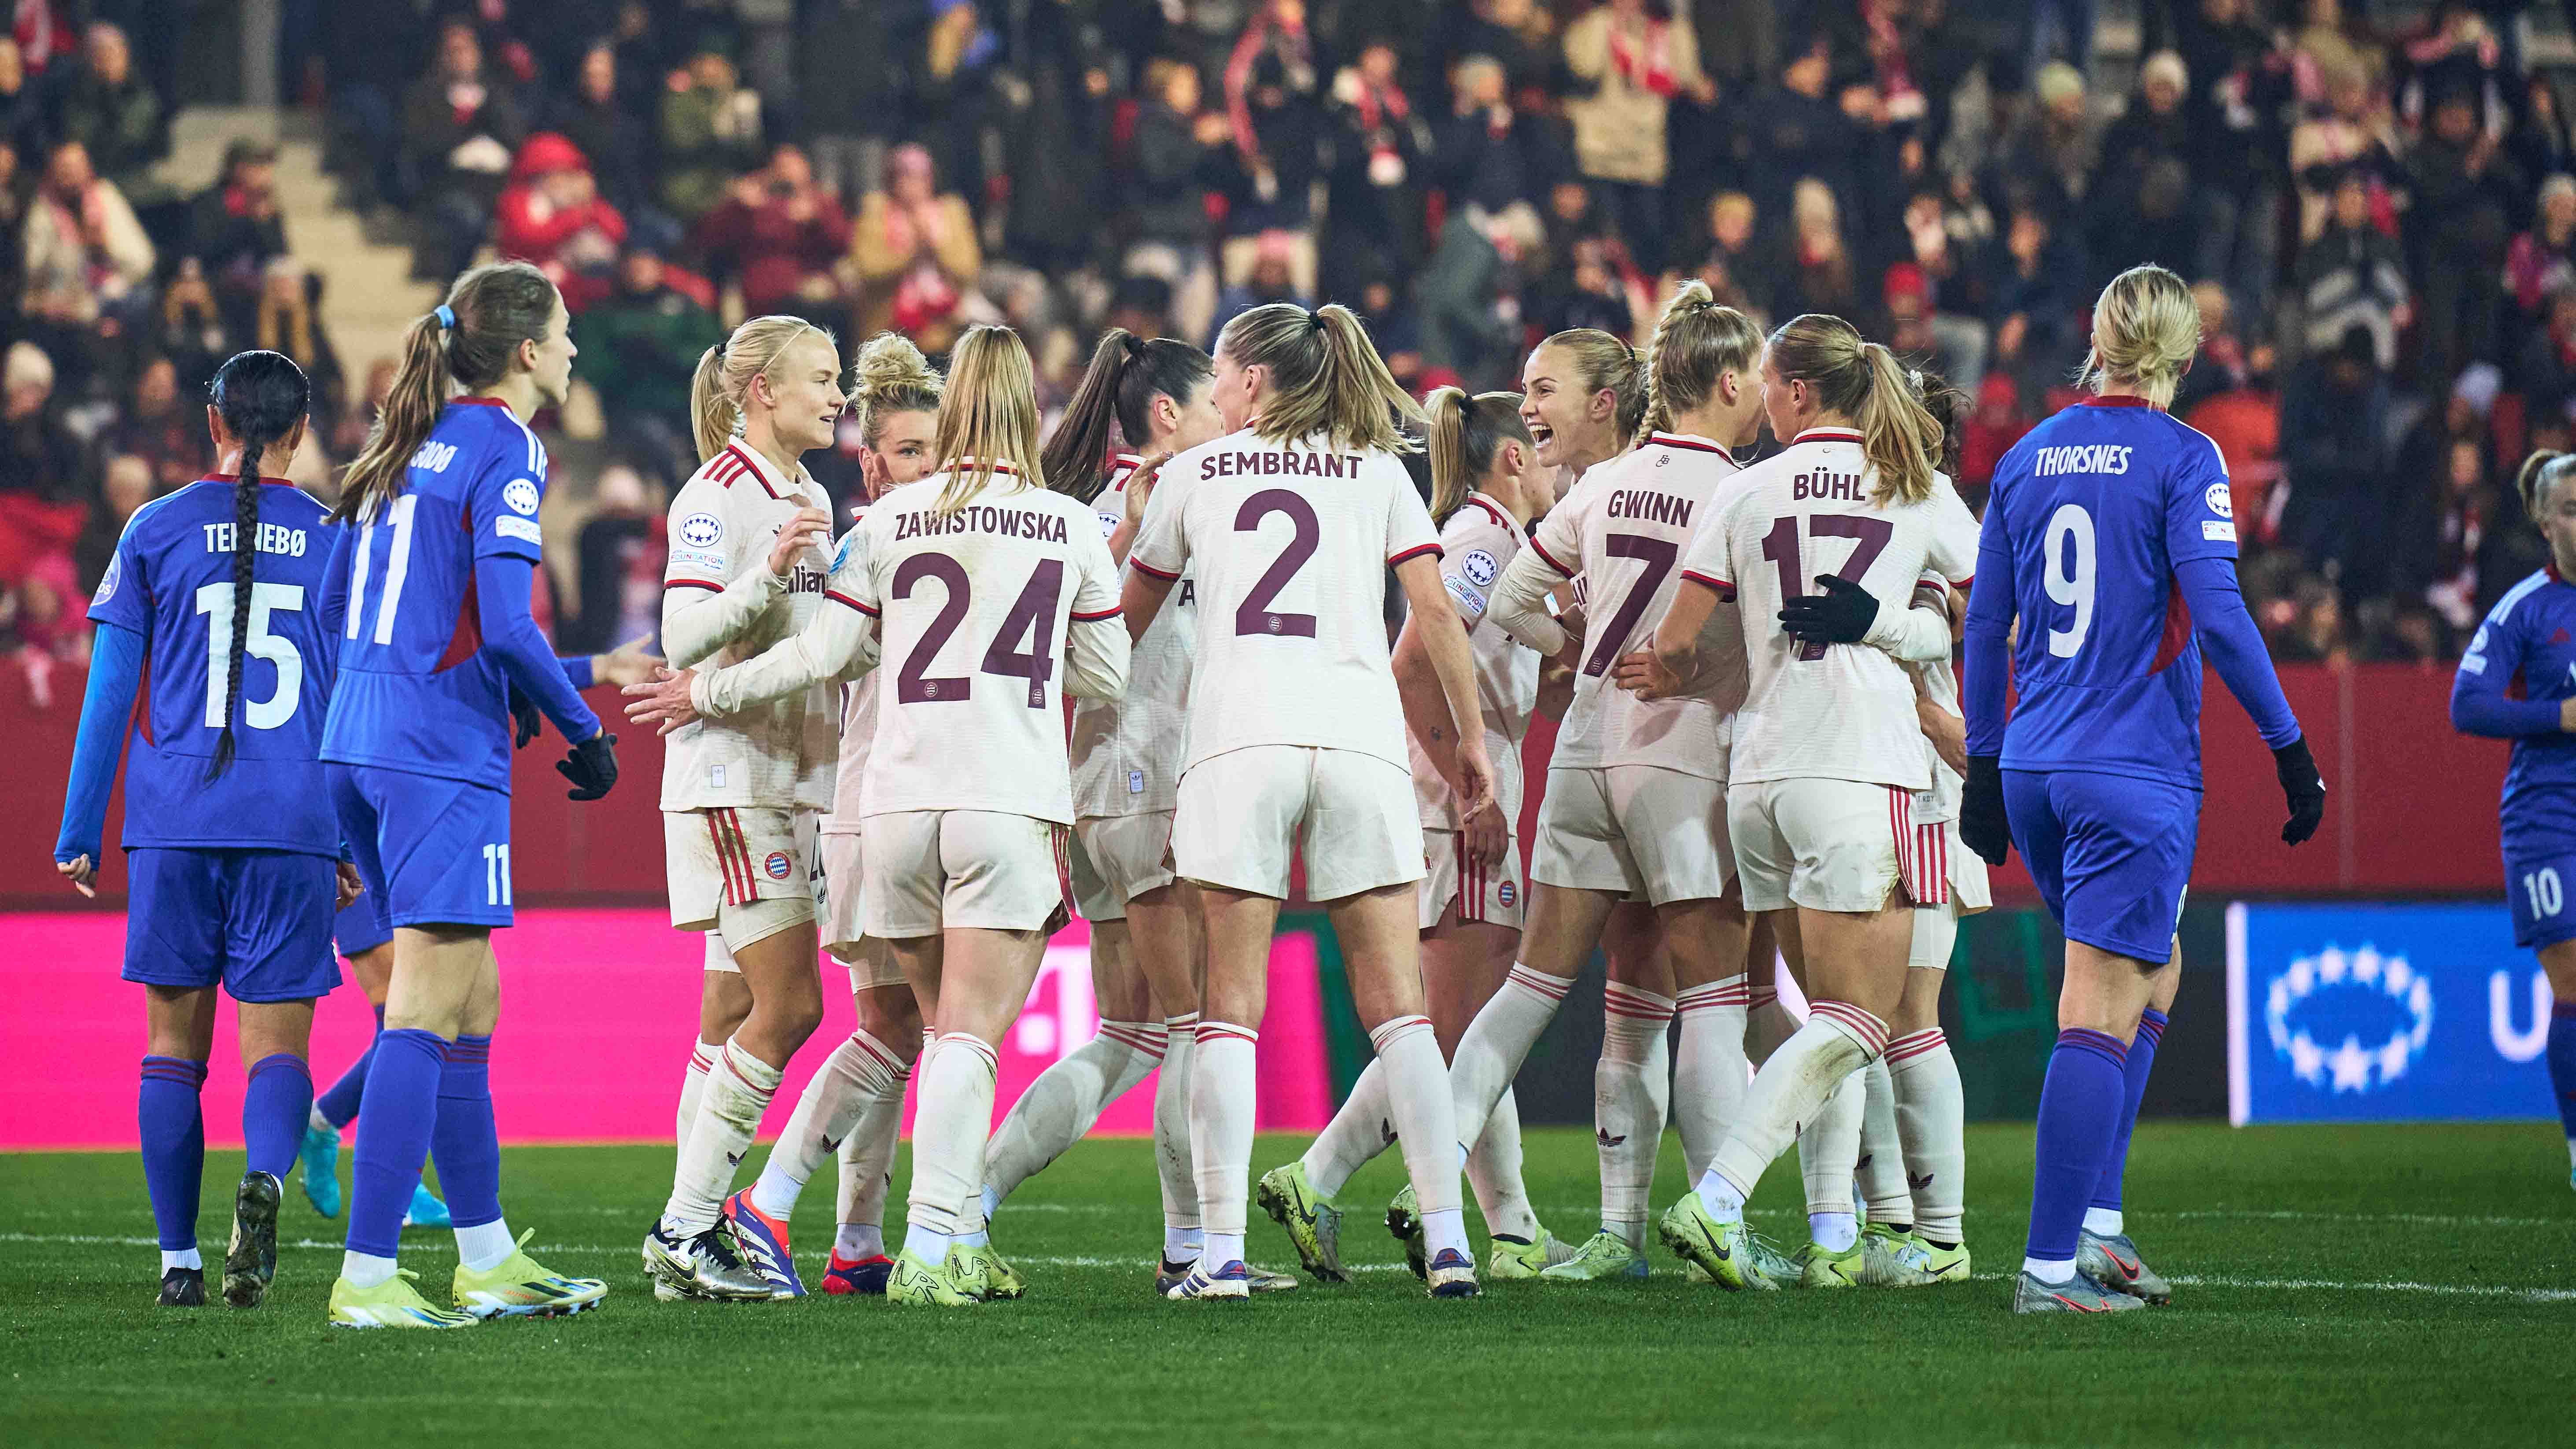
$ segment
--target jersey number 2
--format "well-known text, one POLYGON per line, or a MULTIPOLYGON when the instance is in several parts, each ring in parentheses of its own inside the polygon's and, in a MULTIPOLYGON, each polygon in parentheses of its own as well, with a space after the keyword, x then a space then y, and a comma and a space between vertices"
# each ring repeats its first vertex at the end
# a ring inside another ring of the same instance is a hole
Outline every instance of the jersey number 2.
MULTIPOLYGON (((291 718, 299 705, 303 662, 293 640, 268 632, 271 614, 276 611, 298 612, 303 608, 304 590, 300 584, 253 583, 245 647, 246 655, 271 661, 277 671, 276 689, 266 701, 244 700, 244 721, 251 729, 276 729, 291 718)), ((225 724, 227 684, 236 587, 231 581, 201 586, 194 594, 195 613, 208 616, 208 672, 205 713, 205 727, 221 730, 225 724)))
MULTIPOLYGON (((909 556, 898 567, 892 582, 892 597, 909 598, 917 582, 935 578, 946 588, 944 603, 898 672, 898 700, 907 704, 971 699, 973 679, 969 676, 931 677, 925 673, 947 642, 965 620, 971 608, 971 578, 959 561, 945 554, 926 553, 909 556)), ((1053 664, 1048 638, 1063 585, 1063 561, 1042 560, 1001 624, 980 665, 982 673, 1025 679, 1030 708, 1045 708, 1053 664), (1024 637, 1029 643, 1025 652, 1016 647, 1024 637)))
POLYGON ((1235 523, 1236 532, 1255 532, 1266 517, 1275 513, 1287 516, 1294 530, 1290 542, 1239 605, 1235 617, 1237 635, 1317 637, 1317 617, 1312 614, 1273 611, 1271 603, 1316 552, 1320 539, 1320 524, 1310 504, 1301 495, 1286 489, 1267 489, 1248 496, 1239 507, 1235 523))

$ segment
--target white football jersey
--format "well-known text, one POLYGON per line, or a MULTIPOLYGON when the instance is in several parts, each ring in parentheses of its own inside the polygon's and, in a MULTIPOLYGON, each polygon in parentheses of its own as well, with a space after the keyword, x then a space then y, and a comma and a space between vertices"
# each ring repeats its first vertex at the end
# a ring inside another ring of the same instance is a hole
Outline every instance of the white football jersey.
POLYGON ((1978 526, 1945 476, 1935 474, 1933 497, 1920 504, 1871 502, 1877 479, 1855 430, 1809 428, 1784 451, 1745 470, 1695 536, 1682 564, 1684 575, 1737 600, 1743 633, 1749 692, 1736 721, 1731 779, 1739 783, 1792 778, 1829 778, 1922 790, 1932 783, 1907 666, 1871 644, 1801 645, 1776 623, 1785 598, 1810 593, 1813 579, 1830 572, 1862 583, 1887 611, 1909 609, 1918 578, 1933 574, 1952 587, 1964 587, 1973 576, 1978 526))
POLYGON ((1334 450, 1322 437, 1270 443, 1247 429, 1181 453, 1165 464, 1129 561, 1139 571, 1170 582, 1194 574, 1201 611, 1183 773, 1216 754, 1264 744, 1355 750, 1410 769, 1407 734, 1392 674, 1385 616, 1387 569, 1403 560, 1440 553, 1437 531, 1400 458, 1386 452, 1334 450))
POLYGON ((1728 449, 1703 437, 1657 432, 1634 450, 1589 468, 1571 493, 1541 520, 1531 547, 1554 571, 1569 580, 1580 579, 1586 631, 1572 696, 1550 763, 1552 768, 1644 764, 1722 781, 1727 774, 1727 714, 1705 694, 1646 702, 1612 682, 1618 658, 1652 646, 1653 635, 1679 587, 1681 557, 1739 468, 1728 449))
MULTIPOLYGON (((1540 656, 1485 618, 1492 586, 1525 545, 1525 530, 1497 502, 1482 493, 1471 495, 1440 529, 1443 584, 1469 634, 1487 754, 1495 770, 1495 799, 1507 828, 1517 831, 1523 792, 1521 748, 1536 701, 1540 656)), ((1456 796, 1417 741, 1408 736, 1420 820, 1427 828, 1461 829, 1456 796)))
MULTIPOLYGON (((1911 813, 1915 823, 1942 823, 1957 820, 1964 791, 1964 778, 1939 757, 1927 737, 1923 742, 1932 784, 1912 796, 1911 813)), ((1951 659, 1906 664, 1918 688, 1918 694, 1952 715, 1964 716, 1957 675, 1951 659)), ((1950 592, 1947 581, 1928 574, 1918 582, 1915 597, 1916 604, 1945 608, 1950 592)))
MULTIPOLYGON (((1126 693, 1117 701, 1078 701, 1073 712, 1071 742, 1075 807, 1079 817, 1106 817, 1174 811, 1185 740, 1197 622, 1196 581, 1185 569, 1162 609, 1132 650, 1126 693)), ((1118 456, 1109 484, 1093 502, 1104 541, 1124 519, 1126 483, 1141 461, 1134 455, 1118 456)))
POLYGON ((996 471, 965 505, 943 518, 936 511, 946 472, 891 491, 868 508, 834 583, 848 582, 852 607, 879 620, 878 724, 866 763, 860 810, 864 816, 919 810, 977 810, 1019 814, 1066 824, 1074 820, 1062 698, 1117 698, 1125 689, 1130 649, 1121 614, 1117 574, 1090 509, 1070 496, 1025 486, 1005 464, 996 471))
MULTIPOLYGON (((674 668, 715 669, 754 657, 803 630, 820 610, 830 562, 830 545, 811 546, 783 580, 767 573, 765 559, 779 530, 802 508, 831 509, 828 496, 801 467, 790 480, 748 446, 735 441, 706 462, 679 490, 669 509, 662 626, 663 648, 674 668)), ((822 809, 831 805, 838 752, 836 689, 818 683, 721 720, 703 719, 676 730, 666 740, 661 809, 668 811, 745 806, 822 809)))

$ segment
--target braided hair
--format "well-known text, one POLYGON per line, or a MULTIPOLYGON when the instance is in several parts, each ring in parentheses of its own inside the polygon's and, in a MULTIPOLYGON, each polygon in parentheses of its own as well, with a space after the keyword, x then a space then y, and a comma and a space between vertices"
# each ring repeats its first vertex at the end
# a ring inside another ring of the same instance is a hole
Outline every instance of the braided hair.
POLYGON ((260 462, 265 451, 294 433, 305 417, 310 398, 310 383, 295 362, 278 352, 261 350, 238 353, 218 368, 208 387, 213 407, 243 448, 239 474, 234 484, 235 513, 231 562, 231 612, 222 727, 207 773, 208 780, 223 774, 235 757, 234 717, 239 704, 254 590, 256 547, 259 525, 260 462))

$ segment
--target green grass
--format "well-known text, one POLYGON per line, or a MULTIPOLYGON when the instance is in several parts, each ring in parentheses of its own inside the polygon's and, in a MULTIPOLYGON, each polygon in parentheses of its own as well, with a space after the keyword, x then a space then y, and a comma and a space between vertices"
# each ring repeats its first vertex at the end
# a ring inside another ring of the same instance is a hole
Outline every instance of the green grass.
MULTIPOLYGON (((943 1431, 1007 1446, 1285 1441, 1313 1446, 1478 1444, 2565 1443, 2576 1303, 2576 1212, 2555 1132, 2538 1125, 2248 1129, 2150 1123, 2139 1129, 2130 1188, 2132 1234, 2180 1286, 2173 1308, 2110 1319, 2013 1318, 2002 1273, 2017 1266, 2029 1160, 2028 1127, 1973 1128, 1970 1240, 1986 1278, 1934 1291, 1733 1296, 1685 1283, 1659 1248, 1651 1281, 1589 1287, 1506 1284, 1469 1303, 1427 1301, 1365 1208, 1348 1220, 1355 1283, 1241 1305, 1165 1305, 1145 1292, 1160 1223, 1147 1143, 1103 1140, 1075 1148, 996 1215, 996 1241, 1032 1282, 1026 1300, 966 1312, 900 1311, 871 1298, 768 1305, 655 1304, 635 1246, 668 1184, 667 1148, 528 1149, 509 1153, 505 1200, 547 1264, 614 1283, 599 1312, 439 1335, 326 1331, 321 1314, 339 1240, 291 1188, 278 1292, 258 1312, 158 1310, 149 1215, 130 1155, 0 1157, 0 1433, 10 1444, 256 1442, 272 1446, 621 1440, 630 1445, 900 1442, 943 1431)), ((1588 1137, 1562 1128, 1529 1134, 1527 1179, 1545 1220, 1568 1238, 1590 1229, 1596 1169, 1588 1137)), ((1784 1162, 1756 1201, 1757 1226, 1795 1238, 1797 1174, 1784 1162)), ((219 1259, 236 1154, 209 1162, 201 1243, 219 1259)), ((441 1299, 455 1260, 448 1234, 414 1232, 404 1257, 441 1299)), ((796 1230, 817 1276, 833 1196, 827 1179, 810 1192, 796 1230)), ((1351 1202, 1379 1203, 1401 1180, 1391 1153, 1353 1183, 1351 1202)), ((1284 1239, 1255 1212, 1254 1257, 1293 1267, 1284 1239)), ((1256 1149, 1256 1173, 1302 1145, 1274 1137, 1256 1149)), ((1670 1143, 1658 1203, 1681 1190, 1670 1143)))

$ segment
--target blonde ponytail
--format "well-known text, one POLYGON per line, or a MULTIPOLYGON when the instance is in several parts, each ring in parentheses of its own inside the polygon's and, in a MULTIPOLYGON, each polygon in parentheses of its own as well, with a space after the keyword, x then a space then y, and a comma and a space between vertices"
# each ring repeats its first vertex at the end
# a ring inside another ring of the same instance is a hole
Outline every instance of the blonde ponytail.
POLYGON ((2197 352, 2201 340, 2199 310, 2189 288, 2173 271, 2146 263, 2119 274, 2100 293, 2093 310, 2091 343, 2077 380, 2097 394, 2115 383, 2138 390, 2155 408, 2169 406, 2181 376, 2197 352))
POLYGON ((1434 391, 1426 403, 1426 443, 1433 490, 1430 508, 1435 525, 1445 524, 1492 471, 1503 443, 1513 442, 1534 446, 1519 413, 1522 397, 1517 393, 1491 392, 1470 397, 1459 387, 1445 386, 1434 391))
POLYGON ((1822 409, 1849 419, 1862 434, 1865 456, 1879 478, 1873 500, 1883 506, 1894 499, 1917 504, 1932 496, 1934 468, 1942 443, 1940 424, 1918 398, 1908 374, 1884 345, 1864 341, 1848 321, 1825 314, 1803 314, 1782 324, 1768 340, 1771 365, 1783 380, 1806 381, 1814 387, 1822 409))
POLYGON ((1658 318, 1645 353, 1642 425, 1634 441, 1642 442, 1647 432, 1672 428, 1675 413, 1693 411, 1709 400, 1725 373, 1751 371, 1762 345, 1761 333, 1749 317, 1737 309, 1719 304, 1707 283, 1695 279, 1680 285, 1658 318))
POLYGON ((1019 482, 1007 492, 1046 488, 1046 477, 1038 441, 1038 414, 1034 390, 1034 370, 1028 351, 1016 333, 1005 326, 979 325, 969 328, 954 346, 934 444, 937 466, 947 474, 933 513, 942 519, 952 516, 1000 473, 1007 476, 1016 469, 1019 482))
POLYGON ((1271 303, 1250 310, 1229 321, 1218 339, 1217 352, 1244 366, 1262 366, 1270 372, 1271 392, 1253 429, 1263 439, 1279 443, 1322 434, 1333 446, 1403 453, 1418 447, 1399 425, 1424 421, 1421 408, 1394 379, 1356 315, 1337 303, 1310 312, 1291 303, 1271 303))
POLYGON ((818 332, 837 351, 837 341, 828 330, 793 316, 769 315, 745 320, 727 339, 703 352, 693 375, 691 394, 693 439, 701 462, 711 458, 743 431, 744 402, 755 379, 766 374, 793 341, 808 331, 818 332))

